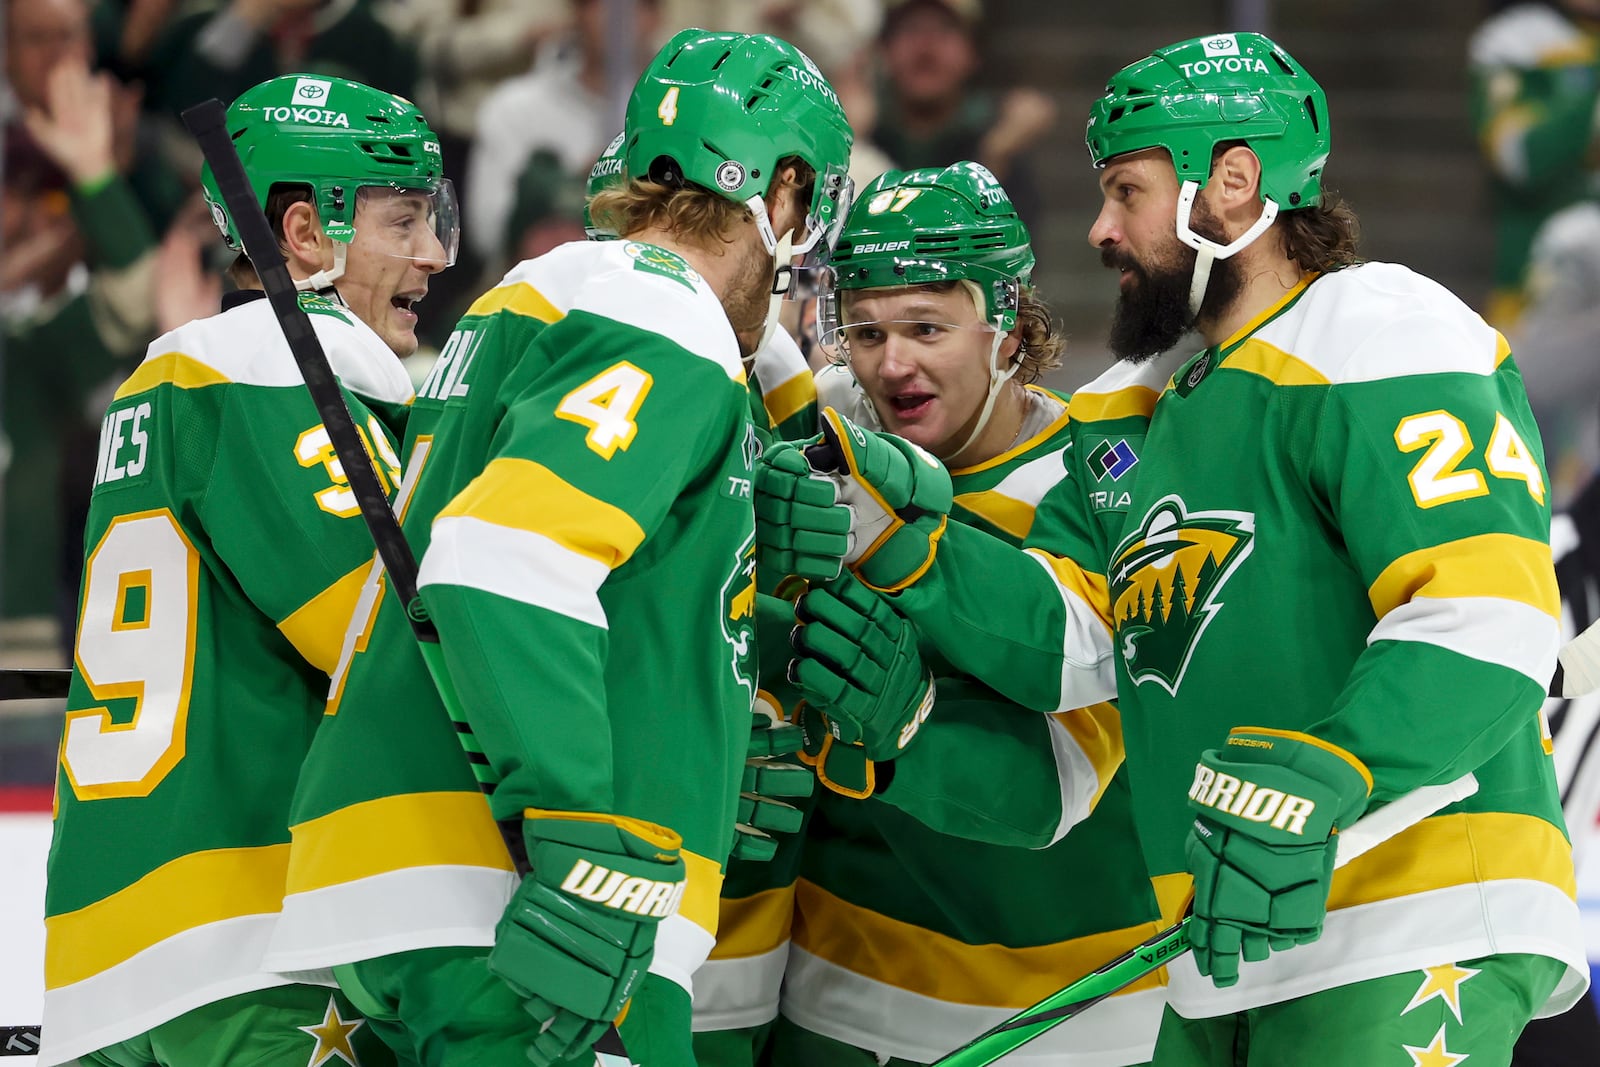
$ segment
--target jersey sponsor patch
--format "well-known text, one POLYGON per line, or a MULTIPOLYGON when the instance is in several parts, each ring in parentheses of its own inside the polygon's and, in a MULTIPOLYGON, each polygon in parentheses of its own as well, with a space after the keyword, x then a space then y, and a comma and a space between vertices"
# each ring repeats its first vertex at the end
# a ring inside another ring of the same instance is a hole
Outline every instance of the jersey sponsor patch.
POLYGON ((624 247, 624 251, 634 262, 634 269, 657 274, 674 280, 693 290, 697 290, 702 278, 681 256, 660 247, 639 242, 628 242, 624 247))
POLYGON ((1175 696, 1199 640, 1223 604, 1217 599, 1224 585, 1250 553, 1255 535, 1253 514, 1233 511, 1191 511, 1178 495, 1170 495, 1155 503, 1137 529, 1113 551, 1109 577, 1114 625, 1124 661, 1135 684, 1153 682, 1175 696))

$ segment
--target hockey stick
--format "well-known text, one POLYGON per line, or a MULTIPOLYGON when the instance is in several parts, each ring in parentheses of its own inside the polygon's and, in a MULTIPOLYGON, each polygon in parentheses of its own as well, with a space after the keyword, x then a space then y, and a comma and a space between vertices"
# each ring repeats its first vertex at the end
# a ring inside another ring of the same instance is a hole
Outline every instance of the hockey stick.
MULTIPOLYGON (((49 699, 65 698, 68 694, 72 670, 63 668, 2 668, 0 672, 0 700, 49 699)), ((0 1030, 1 1037, 6 1031, 0 1030)))
MULTIPOLYGON (((1190 950, 1186 917, 1126 953, 973 1039, 967 1044, 935 1061, 930 1067, 984 1067, 1063 1022, 1078 1015, 1190 950)), ((1470 773, 1450 783, 1418 788, 1340 832, 1335 866, 1340 868, 1384 841, 1449 805, 1473 795, 1479 787, 1474 774, 1470 773)))
MULTIPOLYGON (((215 97, 186 109, 181 117, 211 167, 229 215, 233 218, 245 251, 255 269, 359 505, 361 516, 375 545, 384 570, 399 599, 423 657, 481 789, 491 795, 498 781, 471 729, 444 664, 438 633, 417 590, 418 565, 379 481, 374 462, 361 441, 322 347, 304 310, 268 222, 256 200, 247 175, 226 128, 226 111, 215 97)), ((594 1047, 603 1064, 632 1067, 616 1028, 611 1026, 594 1047)))

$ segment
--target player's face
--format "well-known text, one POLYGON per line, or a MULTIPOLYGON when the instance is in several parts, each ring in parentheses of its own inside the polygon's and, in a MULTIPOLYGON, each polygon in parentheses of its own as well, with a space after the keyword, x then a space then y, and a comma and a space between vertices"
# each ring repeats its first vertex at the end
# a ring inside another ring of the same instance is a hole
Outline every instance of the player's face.
MULTIPOLYGON (((1147 360, 1175 346, 1198 318, 1189 311, 1189 292, 1197 252, 1177 239, 1176 223, 1179 183, 1165 149, 1154 149, 1115 158, 1101 174, 1102 208, 1088 234, 1090 244, 1100 252, 1102 265, 1119 272, 1119 290, 1108 345, 1117 357, 1137 362, 1147 360)), ((1231 259, 1215 262, 1200 314, 1229 302, 1242 284, 1237 263, 1231 259)), ((1190 228, 1204 237, 1226 245, 1228 239, 1219 219, 1210 210, 1203 189, 1191 212, 1190 228)))
POLYGON ((877 289, 841 293, 841 341, 847 348, 851 369, 872 403, 885 429, 915 443, 944 459, 968 441, 989 389, 989 357, 995 334, 993 328, 981 320, 969 291, 962 285, 941 291, 921 289, 877 289))
POLYGON ((446 253, 434 231, 429 198, 420 193, 378 188, 363 189, 354 219, 355 236, 349 247, 345 270, 335 286, 346 303, 399 357, 409 356, 417 347, 415 306, 427 293, 430 276, 446 267, 446 253))

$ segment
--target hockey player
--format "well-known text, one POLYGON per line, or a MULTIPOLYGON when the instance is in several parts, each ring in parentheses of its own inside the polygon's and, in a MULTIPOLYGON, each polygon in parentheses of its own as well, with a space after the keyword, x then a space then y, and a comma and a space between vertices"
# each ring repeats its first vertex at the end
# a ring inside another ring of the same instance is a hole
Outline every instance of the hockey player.
MULTIPOLYGON (((1156 1064, 1303 1063, 1309 1046, 1321 1063, 1508 1061, 1512 1042, 1529 1017, 1563 1011, 1587 985, 1568 844, 1538 710, 1556 650, 1559 611, 1548 543, 1549 514, 1539 445, 1513 361, 1501 337, 1441 287, 1397 265, 1355 261, 1353 216, 1320 186, 1329 140, 1325 95, 1304 68, 1265 37, 1241 32, 1179 42, 1119 71, 1092 109, 1087 138, 1105 199, 1089 240, 1121 278, 1110 379, 1139 376, 1192 325, 1209 346, 1180 365, 1140 418, 1074 458, 1070 479, 1043 503, 1023 554, 942 520, 943 473, 878 437, 836 437, 850 464, 838 482, 855 515, 843 558, 957 664, 1018 701, 1045 710, 1084 703, 1114 664, 1139 838, 1157 881, 1193 879, 1193 954, 1173 962, 1156 1064), (1337 829, 1422 785, 1452 780, 1475 771, 1479 793, 1411 827, 1336 874, 1337 829)), ((827 532, 834 511, 812 511, 810 485, 777 468, 761 481, 789 505, 791 524, 827 532)), ((829 571, 793 534, 769 536, 797 570, 829 571)))
POLYGON ((468 721, 453 725, 434 693, 393 597, 373 598, 351 620, 348 675, 337 680, 296 799, 286 909, 269 961, 285 971, 334 966, 342 988, 391 1035, 402 1056, 427 1064, 590 1063, 593 1044, 616 1019, 633 1060, 656 1067, 690 1064, 690 977, 711 948, 723 865, 732 843, 753 699, 754 549, 750 483, 757 446, 741 357, 760 346, 780 238, 803 254, 825 249, 850 199, 845 170, 851 135, 833 91, 801 52, 775 38, 686 30, 671 39, 640 77, 627 108, 623 151, 629 182, 591 204, 593 223, 622 239, 568 244, 518 266, 468 310, 419 395, 407 429, 404 528, 422 559, 419 582, 468 721), (456 737, 470 729, 493 787, 486 804, 456 737))
MULTIPOLYGON (((847 576, 801 597, 793 673, 803 691, 802 719, 825 791, 809 824, 773 1063, 812 1066, 926 1063, 1155 933, 1159 910, 1134 839, 1117 709, 1109 704, 1047 716, 1018 707, 918 644, 909 622, 847 576)), ((960 163, 946 168, 887 173, 866 189, 852 211, 829 270, 836 283, 823 293, 824 327, 849 362, 819 374, 821 400, 861 424, 887 427, 951 464, 952 520, 1017 545, 1028 535, 1039 500, 1066 477, 1075 432, 1066 398, 1033 383, 1059 361, 1060 338, 1030 283, 1034 259, 1027 231, 999 182, 980 164, 960 163)), ((1090 1013, 1051 1032, 1014 1059, 1068 1067, 1144 1063, 1150 1057, 1165 997, 1153 975, 1090 1013)))
MULTIPOLYGON (((192 1067, 239 1063, 301 1067, 308 1062, 380 1062, 386 1051, 349 1002, 324 986, 300 985, 262 968, 262 955, 283 896, 290 798, 372 547, 344 475, 247 258, 231 271, 242 287, 218 315, 192 322, 156 340, 105 416, 86 540, 87 554, 58 782, 55 832, 48 870, 43 1064, 192 1067)), ((399 427, 413 391, 399 358, 415 350, 416 305, 456 250, 454 198, 442 172, 436 137, 415 107, 401 98, 343 79, 292 74, 258 84, 231 105, 226 122, 357 425, 391 487, 400 476, 387 422, 399 427)), ((235 250, 239 237, 207 169, 201 176, 214 217, 235 250)))

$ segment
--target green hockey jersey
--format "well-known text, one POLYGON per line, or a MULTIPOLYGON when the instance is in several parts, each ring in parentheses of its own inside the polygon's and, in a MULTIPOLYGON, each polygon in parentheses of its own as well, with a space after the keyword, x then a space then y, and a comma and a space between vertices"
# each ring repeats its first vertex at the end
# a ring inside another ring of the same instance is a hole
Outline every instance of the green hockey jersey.
MULTIPOLYGON (((86 557, 73 674, 60 757, 55 828, 48 870, 43 1064, 59 1063, 131 1037, 203 1004, 286 981, 260 965, 280 905, 289 850, 287 819, 297 773, 321 714, 329 678, 372 548, 347 481, 266 300, 256 299, 158 338, 105 414, 86 536, 86 557)), ((399 428, 412 388, 399 360, 368 327, 335 302, 307 295, 301 298, 332 367, 347 387, 345 400, 389 487, 400 477, 387 421, 399 428)))
MULTIPOLYGON (((939 689, 933 716, 879 795, 862 802, 823 791, 807 834, 782 1002, 783 1015, 810 1030, 877 1053, 929 1062, 1156 933, 1159 908, 1137 847, 1117 709, 1110 704, 1044 715, 1018 707, 928 651, 939 689)), ((1066 478, 1077 430, 1064 398, 1031 386, 1024 441, 987 462, 952 471, 955 522, 1017 545, 1029 534, 1039 502, 1066 478)), ((1074 1066, 1144 1063, 1150 1057, 1165 998, 1158 973, 1013 1053, 1012 1061, 1074 1066)), ((855 418, 871 409, 839 406, 831 389, 818 385, 823 398, 855 418)))
POLYGON ((1587 985, 1571 858, 1539 711, 1558 640, 1559 607, 1548 543, 1549 512, 1539 440, 1506 341, 1442 287, 1400 266, 1374 263, 1307 279, 1235 335, 1179 367, 1150 416, 1147 436, 1110 434, 1076 456, 1074 478, 1045 502, 1021 556, 970 539, 942 542, 933 577, 901 595, 900 606, 962 666, 1026 705, 1048 709, 1099 681, 1107 644, 1112 644, 1138 833, 1164 904, 1182 898, 1191 812, 1184 801, 1200 751, 1219 746, 1234 725, 1304 734, 1354 752, 1374 775, 1373 805, 1476 771, 1479 794, 1407 830, 1335 874, 1326 925, 1320 941, 1244 966, 1239 985, 1219 991, 1184 958, 1171 965, 1171 1005, 1189 1018, 1233 1012, 1364 979, 1495 953, 1533 953, 1568 963, 1568 974, 1540 1014, 1564 1010, 1587 985), (1002 582, 1016 591, 1003 612, 982 612, 983 595, 1002 582), (1096 526, 1117 531, 1108 543, 1084 535, 1096 526), (968 648, 976 631, 988 634, 987 648, 968 648))
POLYGON ((268 962, 283 970, 314 969, 406 949, 446 945, 489 945, 515 877, 494 819, 518 819, 526 809, 617 814, 662 825, 682 834, 688 884, 679 911, 660 925, 652 970, 684 985, 711 947, 755 690, 752 470, 758 447, 738 346, 715 293, 679 256, 648 244, 571 243, 518 266, 467 311, 419 393, 407 431, 403 526, 421 561, 419 584, 469 723, 500 782, 488 801, 480 794, 394 597, 373 583, 347 634, 348 669, 336 685, 296 796, 288 897, 268 962))

